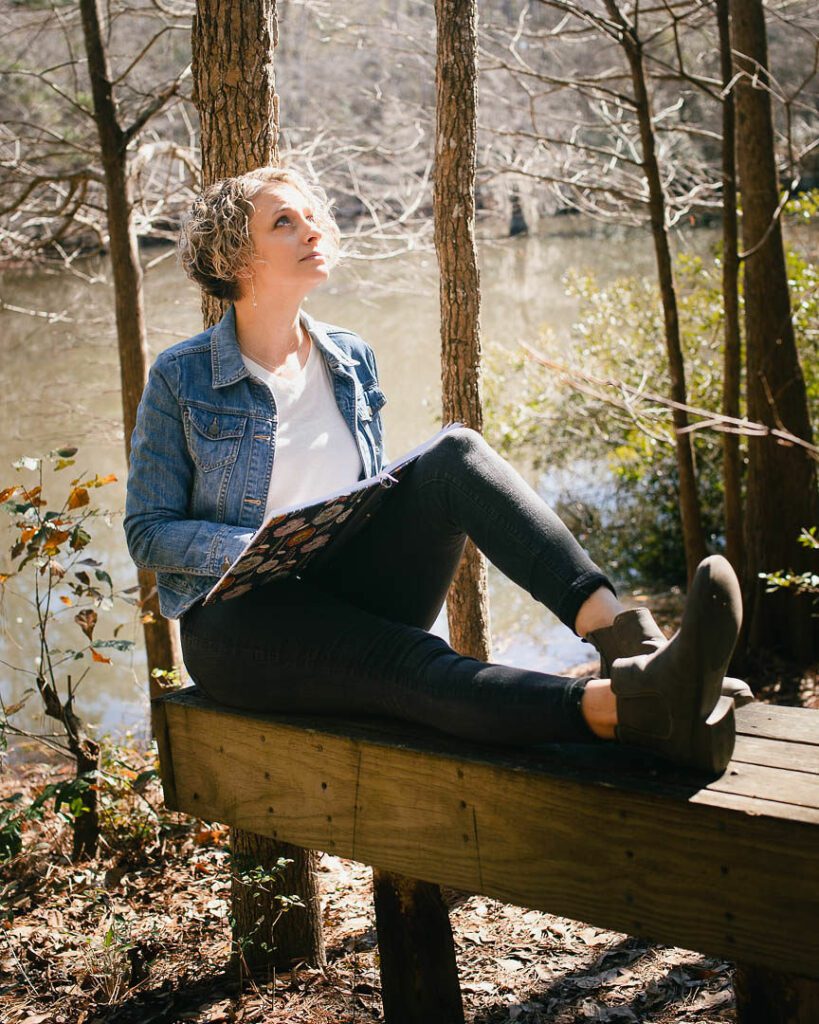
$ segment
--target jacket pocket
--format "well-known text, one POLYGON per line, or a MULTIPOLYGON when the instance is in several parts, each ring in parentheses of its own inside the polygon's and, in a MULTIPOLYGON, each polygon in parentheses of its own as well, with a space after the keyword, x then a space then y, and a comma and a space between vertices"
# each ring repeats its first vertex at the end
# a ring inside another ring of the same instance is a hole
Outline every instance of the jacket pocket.
POLYGON ((184 425, 187 442, 191 456, 199 469, 206 472, 226 467, 234 462, 238 456, 240 443, 247 425, 247 417, 189 406, 184 409, 184 425))
POLYGON ((386 403, 386 397, 376 383, 363 387, 363 404, 360 409, 360 415, 362 420, 367 421, 371 420, 386 403))

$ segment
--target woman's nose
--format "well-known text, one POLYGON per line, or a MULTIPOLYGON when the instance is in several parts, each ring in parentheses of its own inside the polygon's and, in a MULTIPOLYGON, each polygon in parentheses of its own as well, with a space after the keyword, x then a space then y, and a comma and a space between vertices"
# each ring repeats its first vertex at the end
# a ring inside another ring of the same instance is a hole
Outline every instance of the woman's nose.
POLYGON ((305 236, 307 240, 320 239, 322 234, 318 224, 313 220, 305 219, 305 236))

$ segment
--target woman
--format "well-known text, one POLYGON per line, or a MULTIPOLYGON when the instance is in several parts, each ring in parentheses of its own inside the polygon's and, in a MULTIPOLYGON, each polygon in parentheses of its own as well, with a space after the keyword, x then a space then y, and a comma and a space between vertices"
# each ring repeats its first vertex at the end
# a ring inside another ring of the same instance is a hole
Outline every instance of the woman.
POLYGON ((125 524, 129 548, 137 565, 156 570, 162 614, 180 618, 184 661, 195 683, 218 702, 252 710, 398 716, 481 742, 525 745, 551 741, 621 740, 653 751, 677 764, 714 774, 724 770, 734 747, 734 702, 750 698, 747 686, 723 679, 742 617, 737 583, 728 563, 717 555, 702 562, 691 587, 679 632, 668 643, 647 610, 626 611, 609 581, 532 489, 475 431, 454 429, 415 462, 364 529, 303 576, 261 586, 235 599, 204 606, 200 601, 272 509, 313 499, 378 472, 384 462, 380 410, 383 403, 373 352, 356 334, 313 320, 300 309, 306 294, 327 279, 340 239, 324 193, 291 169, 265 168, 212 185, 196 202, 180 236, 184 269, 206 292, 233 303, 217 326, 161 353, 150 373, 133 436, 125 524), (468 536, 498 568, 600 650, 600 678, 568 679, 461 657, 428 630, 438 615, 468 536))

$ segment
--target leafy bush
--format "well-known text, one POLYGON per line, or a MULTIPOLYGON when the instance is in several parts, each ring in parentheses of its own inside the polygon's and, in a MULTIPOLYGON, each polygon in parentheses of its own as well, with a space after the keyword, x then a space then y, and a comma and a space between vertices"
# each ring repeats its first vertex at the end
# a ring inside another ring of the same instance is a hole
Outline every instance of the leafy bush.
MULTIPOLYGON (((92 663, 111 665, 114 651, 130 651, 134 642, 118 638, 119 626, 107 640, 95 637, 100 611, 112 608, 116 598, 138 606, 138 598, 115 592, 113 581, 103 564, 89 555, 91 521, 98 517, 110 521, 111 515, 91 506, 90 491, 115 481, 115 477, 83 474, 70 481, 64 500, 50 504, 44 494, 44 461, 56 474, 74 465, 77 448, 64 448, 49 453, 45 458, 23 457, 13 465, 18 472, 35 474, 35 484, 14 483, 0 490, 0 503, 11 519, 14 540, 10 552, 10 570, 0 574, 0 586, 5 591, 15 580, 31 610, 37 646, 34 668, 8 665, 34 682, 13 707, 0 701, 0 740, 5 746, 7 732, 22 732, 11 721, 34 693, 38 694, 45 714, 61 724, 64 739, 36 736, 75 758, 76 774, 70 795, 61 790, 55 794, 58 804, 65 803, 74 823, 74 857, 79 858, 95 852, 99 836, 99 744, 87 731, 76 705, 77 689, 92 663), (76 628, 65 647, 58 647, 55 632, 69 614, 76 628)), ((22 812, 15 808, 5 812, 0 825, 5 853, 14 853, 18 840, 14 835, 32 809, 22 812)))
MULTIPOLYGON (((547 331, 533 346, 546 357, 588 378, 570 378, 527 357, 496 346, 488 346, 487 431, 490 441, 504 453, 529 462, 535 469, 591 472, 598 479, 595 490, 569 485, 554 504, 594 557, 622 581, 674 584, 685 581, 684 551, 679 516, 677 468, 671 410, 650 397, 670 394, 661 302, 656 284, 644 278, 622 277, 603 287, 593 275, 570 272, 565 279, 567 292, 579 301, 580 313, 570 332, 570 353, 547 331)), ((710 260, 681 255, 676 262, 680 324, 687 376, 688 405, 719 412, 722 399, 723 324, 720 251, 710 260)), ((788 264, 794 319, 814 420, 819 408, 819 275, 815 264, 791 251, 788 264)), ((704 528, 710 549, 723 549, 722 435, 705 429, 694 432, 694 447, 704 528)))

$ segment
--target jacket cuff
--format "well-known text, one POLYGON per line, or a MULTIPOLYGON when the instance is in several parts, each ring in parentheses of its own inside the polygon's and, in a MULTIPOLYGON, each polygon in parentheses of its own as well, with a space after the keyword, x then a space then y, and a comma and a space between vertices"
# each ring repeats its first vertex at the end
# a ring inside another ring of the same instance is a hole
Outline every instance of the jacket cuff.
POLYGON ((212 574, 216 576, 222 576, 239 556, 253 536, 253 531, 249 531, 236 527, 223 527, 214 539, 211 549, 209 560, 212 574))

